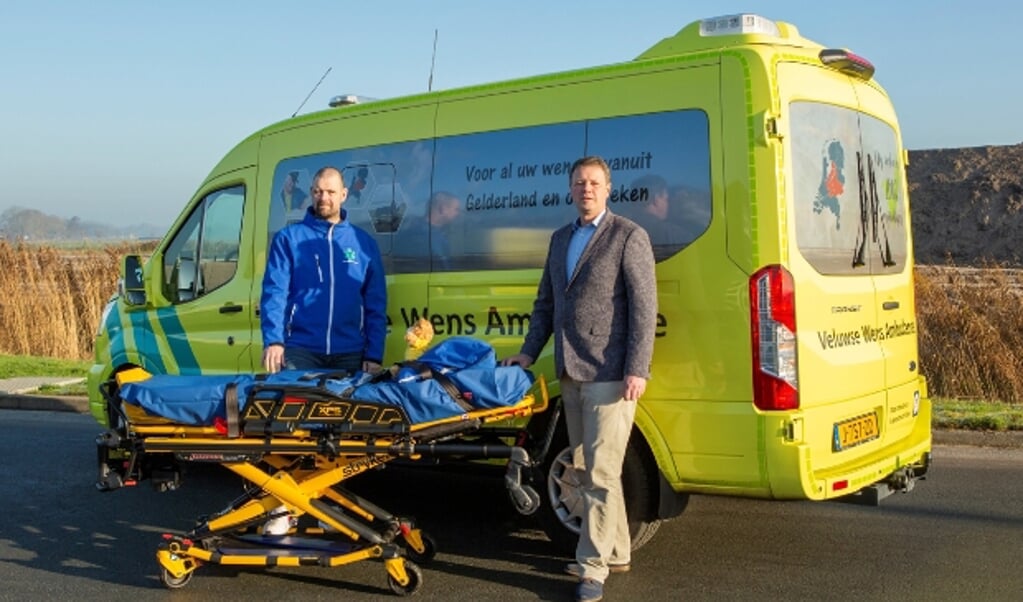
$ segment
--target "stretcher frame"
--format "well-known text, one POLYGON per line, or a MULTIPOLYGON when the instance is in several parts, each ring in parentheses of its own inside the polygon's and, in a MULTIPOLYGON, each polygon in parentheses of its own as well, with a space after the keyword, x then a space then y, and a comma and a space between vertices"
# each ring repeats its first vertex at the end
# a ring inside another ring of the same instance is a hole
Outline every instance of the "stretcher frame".
POLYGON ((390 589, 398 595, 412 595, 422 586, 423 574, 416 562, 428 562, 436 553, 436 542, 410 518, 397 516, 338 485, 343 481, 398 459, 417 460, 424 458, 507 459, 504 482, 517 512, 533 514, 540 504, 538 492, 522 480, 522 472, 534 466, 524 446, 530 438, 524 428, 486 426, 546 411, 549 399, 543 378, 516 404, 411 425, 401 407, 348 398, 321 387, 259 384, 252 387, 242 410, 228 392, 226 423, 209 426, 178 425, 123 401, 117 393, 121 384, 150 377, 142 368, 122 372, 101 387, 107 405, 111 428, 97 437, 99 476, 96 485, 100 491, 111 491, 150 480, 158 491, 176 490, 181 484, 181 465, 189 463, 218 463, 244 479, 247 486, 244 494, 213 515, 197 519, 197 525, 185 534, 164 533, 157 551, 161 583, 172 590, 186 586, 196 570, 205 564, 240 566, 341 566, 369 559, 383 560, 390 589), (264 532, 263 525, 280 515, 282 506, 293 519, 288 534, 275 535, 264 532))

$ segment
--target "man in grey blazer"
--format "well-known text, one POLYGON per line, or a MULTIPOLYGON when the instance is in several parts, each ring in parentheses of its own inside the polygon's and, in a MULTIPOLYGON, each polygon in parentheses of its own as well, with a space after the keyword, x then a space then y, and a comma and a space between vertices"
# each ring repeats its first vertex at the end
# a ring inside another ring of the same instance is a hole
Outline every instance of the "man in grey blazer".
POLYGON ((612 183, 608 165, 600 157, 584 157, 575 162, 570 175, 571 196, 580 217, 554 232, 521 352, 504 360, 504 365, 519 364, 526 369, 534 362, 549 339, 554 336, 554 356, 575 468, 580 471, 585 506, 575 562, 568 565, 566 571, 579 577, 575 597, 579 602, 591 602, 603 598, 603 584, 609 573, 629 570, 631 542, 621 483, 622 466, 638 400, 644 393, 650 374, 657 315, 655 261, 649 237, 639 225, 606 209, 612 183))

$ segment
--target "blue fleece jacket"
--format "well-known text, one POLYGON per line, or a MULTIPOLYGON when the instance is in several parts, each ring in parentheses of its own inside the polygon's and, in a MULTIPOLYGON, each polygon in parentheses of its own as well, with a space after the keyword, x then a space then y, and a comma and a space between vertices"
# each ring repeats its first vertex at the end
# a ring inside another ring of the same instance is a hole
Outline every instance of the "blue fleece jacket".
POLYGON ((289 225, 276 233, 271 242, 263 281, 260 314, 264 347, 277 343, 325 354, 362 352, 364 360, 382 362, 387 324, 386 311, 386 281, 378 244, 366 231, 350 224, 343 210, 340 223, 332 224, 316 216, 310 207, 302 222, 289 225))

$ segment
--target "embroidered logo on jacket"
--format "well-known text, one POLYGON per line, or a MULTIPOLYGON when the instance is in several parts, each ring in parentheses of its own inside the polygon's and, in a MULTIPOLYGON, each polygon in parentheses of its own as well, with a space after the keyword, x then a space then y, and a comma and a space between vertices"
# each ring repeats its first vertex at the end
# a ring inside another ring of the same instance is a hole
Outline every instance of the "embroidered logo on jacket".
POLYGON ((348 247, 350 248, 345 248, 343 252, 344 256, 343 263, 358 263, 356 251, 352 248, 348 247))

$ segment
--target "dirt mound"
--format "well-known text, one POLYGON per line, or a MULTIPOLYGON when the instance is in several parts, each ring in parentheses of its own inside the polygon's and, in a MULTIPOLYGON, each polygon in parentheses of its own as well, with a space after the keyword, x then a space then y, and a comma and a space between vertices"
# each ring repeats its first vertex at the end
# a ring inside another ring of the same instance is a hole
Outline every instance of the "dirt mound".
POLYGON ((913 151, 909 152, 908 180, 916 262, 920 264, 945 264, 950 260, 957 265, 980 266, 993 262, 1009 266, 1023 266, 1023 249, 1018 245, 1023 238, 1023 144, 1008 146, 993 146, 913 151))

